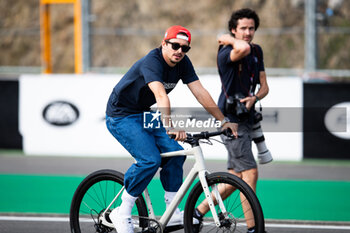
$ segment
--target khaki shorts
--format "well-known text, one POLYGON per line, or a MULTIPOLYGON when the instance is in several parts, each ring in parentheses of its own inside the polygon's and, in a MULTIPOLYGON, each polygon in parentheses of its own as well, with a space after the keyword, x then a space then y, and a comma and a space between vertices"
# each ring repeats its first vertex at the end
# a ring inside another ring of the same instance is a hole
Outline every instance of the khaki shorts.
POLYGON ((223 141, 228 152, 228 156, 227 167, 228 169, 232 169, 236 172, 240 172, 254 168, 257 168, 257 164, 255 160, 254 156, 252 152, 252 140, 250 136, 250 132, 252 129, 252 125, 245 123, 239 123, 238 128, 238 134, 240 137, 236 139, 233 139, 223 135, 221 137, 223 141))

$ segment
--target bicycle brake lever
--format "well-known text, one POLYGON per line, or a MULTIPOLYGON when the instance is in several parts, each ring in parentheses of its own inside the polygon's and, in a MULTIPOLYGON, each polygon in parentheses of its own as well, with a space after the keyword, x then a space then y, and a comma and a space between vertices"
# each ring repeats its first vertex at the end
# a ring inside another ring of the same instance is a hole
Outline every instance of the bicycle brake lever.
POLYGON ((223 129, 222 134, 223 134, 228 137, 232 139, 235 139, 243 137, 239 135, 238 134, 237 138, 233 135, 231 129, 228 128, 224 130, 223 129))

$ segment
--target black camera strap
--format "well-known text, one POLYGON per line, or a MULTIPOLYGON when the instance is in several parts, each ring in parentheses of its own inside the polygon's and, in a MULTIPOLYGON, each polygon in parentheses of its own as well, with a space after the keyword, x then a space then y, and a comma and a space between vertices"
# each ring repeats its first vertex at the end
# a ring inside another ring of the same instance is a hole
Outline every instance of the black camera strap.
MULTIPOLYGON (((241 88, 245 90, 249 96, 253 96, 254 94, 255 89, 256 85, 259 82, 255 81, 255 75, 254 68, 250 66, 249 61, 244 56, 239 62, 238 74, 241 87, 241 88), (241 73, 243 69, 243 62, 245 62, 247 67, 247 71, 250 72, 249 78, 250 84, 249 90, 243 85, 242 81, 242 77, 241 73)), ((255 44, 250 43, 251 53, 254 60, 254 54, 252 53, 256 53, 257 60, 257 64, 259 67, 260 62, 260 58, 258 50, 256 46, 253 45, 255 44)))
MULTIPOLYGON (((259 70, 259 66, 261 61, 261 55, 258 50, 257 47, 258 46, 255 46, 252 42, 250 45, 252 49, 253 47, 256 54, 258 67, 259 70)), ((261 113, 262 111, 262 107, 260 99, 257 98, 257 96, 256 96, 257 100, 259 103, 259 109, 261 113)), ((259 83, 259 90, 260 88, 260 81, 259 83)), ((260 79, 260 75, 259 73, 259 77, 260 79)))

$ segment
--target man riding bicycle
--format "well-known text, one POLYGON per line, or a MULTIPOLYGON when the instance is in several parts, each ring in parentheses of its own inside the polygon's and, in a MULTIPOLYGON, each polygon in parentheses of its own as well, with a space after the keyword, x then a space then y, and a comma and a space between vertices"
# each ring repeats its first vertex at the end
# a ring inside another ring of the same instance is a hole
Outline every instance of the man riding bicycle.
MULTIPOLYGON (((133 227, 131 217, 131 211, 137 198, 145 189, 157 171, 161 166, 160 179, 165 192, 165 203, 169 205, 182 183, 183 177, 183 164, 186 156, 161 158, 160 153, 181 150, 182 148, 176 141, 183 141, 186 137, 185 131, 173 128, 170 115, 171 111, 168 93, 173 90, 180 78, 183 83, 187 85, 200 104, 214 117, 221 123, 223 129, 230 128, 234 135, 237 136, 237 124, 228 122, 217 106, 208 92, 202 85, 197 76, 190 60, 186 54, 190 50, 191 34, 186 28, 177 25, 169 28, 166 32, 160 47, 155 49, 135 63, 114 88, 108 100, 106 114, 106 124, 109 131, 124 147, 133 157, 137 161, 126 171, 124 180, 125 190, 122 196, 122 204, 110 213, 110 217, 118 233, 133 232, 133 227), (144 112, 150 111, 150 107, 156 103, 162 119, 160 128, 144 128, 144 112), (168 134, 174 134, 176 142, 169 138, 168 134)), ((167 225, 182 224, 183 217, 178 208, 167 225)))

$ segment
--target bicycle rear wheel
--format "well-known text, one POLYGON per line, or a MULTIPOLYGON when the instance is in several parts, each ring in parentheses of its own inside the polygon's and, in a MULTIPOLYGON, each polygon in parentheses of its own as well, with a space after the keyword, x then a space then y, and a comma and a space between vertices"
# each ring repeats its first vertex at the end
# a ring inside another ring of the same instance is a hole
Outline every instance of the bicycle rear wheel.
MULTIPOLYGON (((80 184, 74 194, 71 205, 70 214, 70 225, 72 233, 89 233, 96 232, 103 233, 112 231, 114 227, 109 218, 109 214, 111 210, 117 207, 121 204, 121 194, 106 213, 104 224, 101 220, 103 213, 115 197, 121 190, 123 187, 124 176, 122 173, 112 170, 99 170, 88 175, 80 184)), ((141 228, 147 225, 146 218, 148 215, 148 211, 143 197, 141 194, 136 201, 135 205, 132 211, 132 216, 137 224, 138 223, 141 228)))
POLYGON ((193 217, 196 208, 205 208, 209 209, 202 186, 199 181, 193 188, 190 193, 185 206, 184 221, 185 233, 204 232, 247 232, 248 227, 254 227, 256 233, 263 233, 265 230, 263 213, 259 202, 253 190, 241 179, 227 172, 220 172, 207 175, 207 180, 210 191, 213 196, 213 190, 216 186, 220 191, 220 195, 226 210, 224 214, 214 200, 215 207, 220 221, 220 226, 216 226, 210 210, 204 215, 202 220, 199 221, 193 217))

